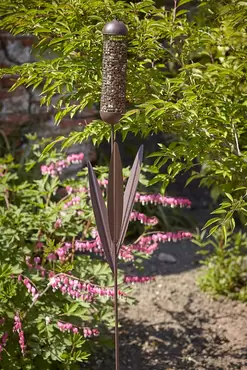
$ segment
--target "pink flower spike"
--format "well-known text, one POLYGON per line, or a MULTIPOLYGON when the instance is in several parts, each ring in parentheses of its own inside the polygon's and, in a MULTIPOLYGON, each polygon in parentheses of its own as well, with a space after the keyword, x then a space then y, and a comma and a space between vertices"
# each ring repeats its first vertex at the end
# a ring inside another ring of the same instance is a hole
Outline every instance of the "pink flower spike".
POLYGON ((189 199, 185 198, 177 198, 164 196, 161 194, 146 194, 142 195, 138 193, 137 193, 135 198, 135 202, 139 202, 145 205, 149 203, 152 204, 160 204, 164 206, 177 207, 185 207, 190 208, 191 206, 191 202, 189 199))
POLYGON ((155 277, 149 277, 145 276, 147 277, 130 276, 126 276, 124 280, 127 283, 144 283, 149 282, 155 280, 155 277))
POLYGON ((13 332, 17 332, 19 336, 19 342, 22 354, 24 357, 25 352, 25 348, 26 348, 25 344, 24 333, 22 329, 22 325, 20 319, 19 314, 16 314, 14 318, 14 321, 13 332))
POLYGON ((153 217, 149 217, 142 213, 140 213, 136 211, 132 211, 130 218, 131 221, 139 221, 143 224, 148 225, 156 225, 158 223, 158 219, 154 216, 153 217))

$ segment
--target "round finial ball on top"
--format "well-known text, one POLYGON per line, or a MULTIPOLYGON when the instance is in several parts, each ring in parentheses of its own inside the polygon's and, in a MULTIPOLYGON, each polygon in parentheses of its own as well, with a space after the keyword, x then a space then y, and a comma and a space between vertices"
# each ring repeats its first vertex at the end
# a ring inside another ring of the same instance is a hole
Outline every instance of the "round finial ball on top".
POLYGON ((126 107, 126 81, 127 59, 127 38, 128 30, 124 23, 116 20, 114 20, 105 25, 102 32, 104 37, 103 42, 103 67, 102 86, 100 110, 100 114, 103 121, 113 125, 119 122, 121 116, 125 113, 126 107))
POLYGON ((123 22, 117 20, 113 20, 105 25, 102 31, 103 35, 122 36, 127 36, 128 34, 128 30, 126 26, 123 22))

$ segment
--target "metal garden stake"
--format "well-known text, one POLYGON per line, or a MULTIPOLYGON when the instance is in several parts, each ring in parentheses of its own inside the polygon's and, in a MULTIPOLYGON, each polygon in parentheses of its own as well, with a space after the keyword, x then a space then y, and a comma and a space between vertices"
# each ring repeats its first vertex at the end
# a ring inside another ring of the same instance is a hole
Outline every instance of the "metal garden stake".
POLYGON ((118 146, 114 134, 114 126, 125 112, 126 107, 126 80, 127 58, 127 38, 128 30, 124 23, 115 20, 106 24, 103 30, 103 80, 101 100, 100 113, 102 120, 111 125, 111 149, 112 147, 108 183, 107 208, 104 202, 98 182, 90 163, 88 163, 90 192, 94 214, 98 231, 107 261, 114 275, 114 296, 115 318, 115 369, 119 370, 119 345, 118 322, 118 301, 117 260, 120 249, 126 234, 133 205, 140 174, 141 164, 143 156, 143 146, 141 146, 137 154, 124 192, 123 184, 122 165, 118 146))

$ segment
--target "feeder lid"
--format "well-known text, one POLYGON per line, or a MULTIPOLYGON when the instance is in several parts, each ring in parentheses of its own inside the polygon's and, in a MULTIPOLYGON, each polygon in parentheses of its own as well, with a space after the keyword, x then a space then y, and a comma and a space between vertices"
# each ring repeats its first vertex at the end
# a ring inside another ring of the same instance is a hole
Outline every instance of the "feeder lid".
POLYGON ((104 35, 110 35, 115 36, 113 35, 127 36, 128 32, 128 30, 126 26, 123 22, 117 20, 113 20, 105 25, 102 31, 104 35))

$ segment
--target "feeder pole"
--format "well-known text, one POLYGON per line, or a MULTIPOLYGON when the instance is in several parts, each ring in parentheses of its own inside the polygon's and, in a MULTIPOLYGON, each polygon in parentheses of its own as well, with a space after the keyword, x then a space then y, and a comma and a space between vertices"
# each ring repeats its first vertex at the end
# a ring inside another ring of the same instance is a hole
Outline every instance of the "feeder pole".
MULTIPOLYGON (((102 32, 103 34, 103 76, 100 111, 100 115, 103 121, 111 125, 111 152, 113 156, 113 151, 115 139, 114 130, 114 125, 118 123, 120 119, 125 112, 126 108, 126 81, 127 59, 127 36, 128 32, 127 28, 123 22, 117 20, 113 20, 105 25, 102 32)), ((119 344, 118 321, 118 270, 117 261, 118 257, 117 244, 117 240, 113 240, 114 266, 114 300, 115 322, 115 369, 119 370, 119 344)), ((113 191, 117 193, 116 189, 112 189, 113 191)), ((114 225, 110 225, 110 226, 114 229, 114 225)))
POLYGON ((124 192, 123 185, 122 164, 118 145, 115 138, 114 129, 114 125, 118 123, 120 119, 125 112, 126 106, 126 81, 127 59, 127 36, 128 32, 127 28, 123 22, 117 20, 113 20, 105 25, 103 29, 103 53, 102 88, 100 110, 100 115, 103 121, 111 125, 111 157, 108 181, 107 209, 96 176, 90 163, 88 163, 88 170, 91 200, 99 236, 104 250, 106 259, 112 271, 114 279, 114 301, 115 323, 115 370, 120 370, 119 351, 118 310, 118 255, 126 234, 135 198, 137 186, 139 179, 143 154, 143 145, 139 148, 124 192))

